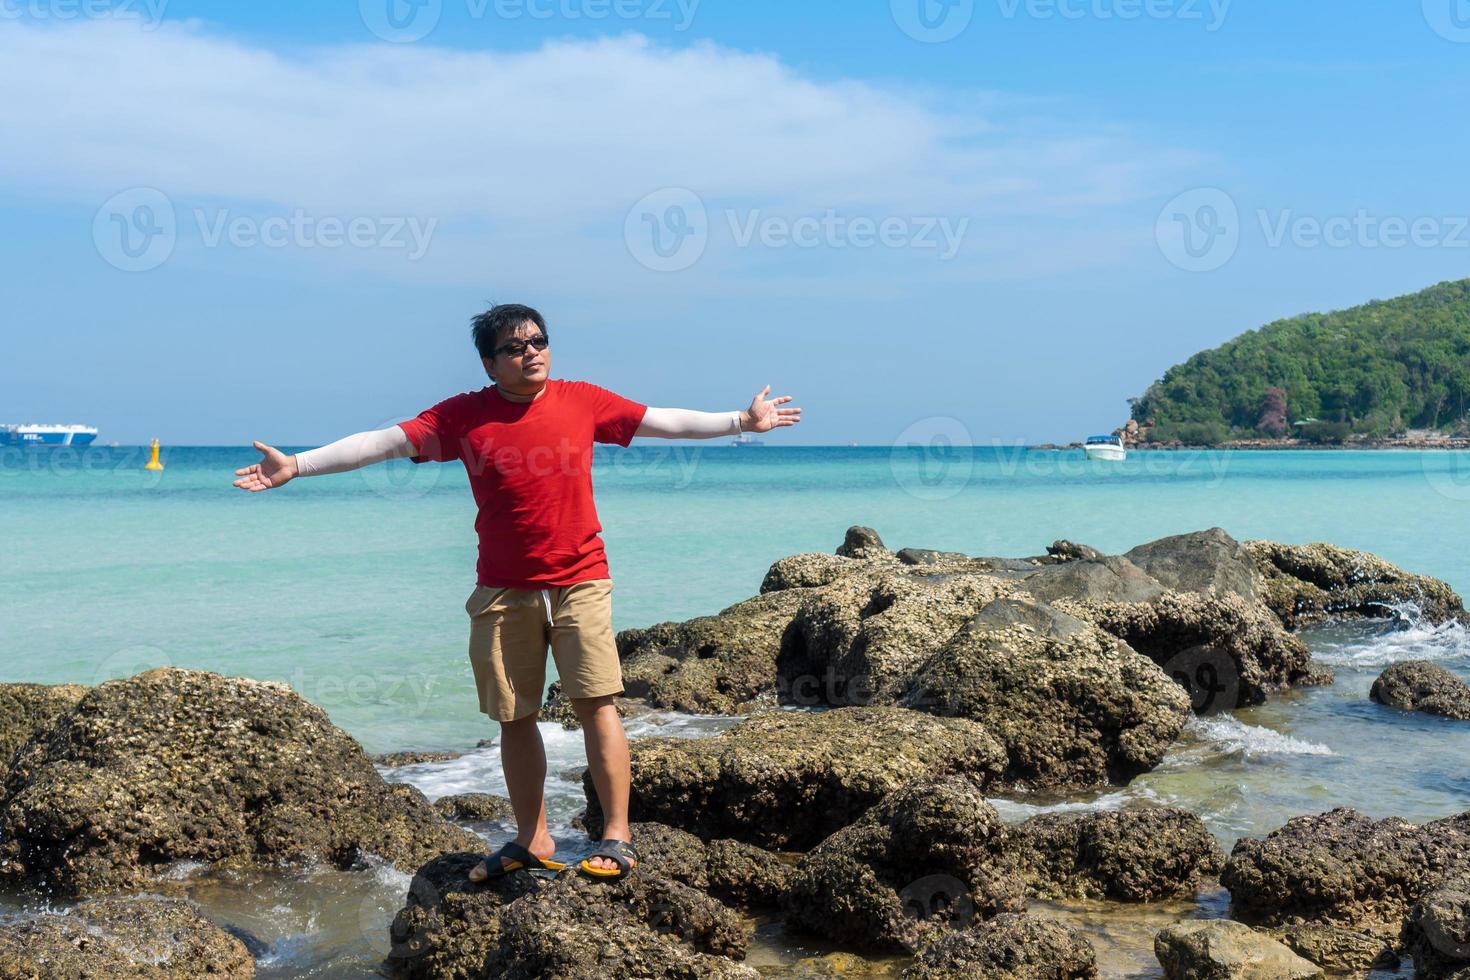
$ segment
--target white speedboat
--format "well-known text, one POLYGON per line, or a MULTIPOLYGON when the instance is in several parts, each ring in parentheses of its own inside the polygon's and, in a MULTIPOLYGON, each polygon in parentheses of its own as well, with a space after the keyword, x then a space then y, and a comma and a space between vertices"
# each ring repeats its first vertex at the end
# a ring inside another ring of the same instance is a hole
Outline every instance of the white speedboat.
POLYGON ((1126 450, 1120 437, 1116 435, 1090 436, 1083 446, 1088 459, 1112 461, 1122 461, 1126 459, 1126 450))

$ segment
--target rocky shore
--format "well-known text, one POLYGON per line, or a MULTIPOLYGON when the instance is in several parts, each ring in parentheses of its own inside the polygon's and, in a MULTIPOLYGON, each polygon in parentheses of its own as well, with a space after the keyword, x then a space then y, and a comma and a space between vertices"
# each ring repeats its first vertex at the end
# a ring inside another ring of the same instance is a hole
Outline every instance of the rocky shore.
MULTIPOLYGON (((1229 920, 1186 920, 1159 931, 1153 949, 1166 977, 1319 977, 1410 959, 1419 976, 1470 978, 1470 812, 1419 825, 1342 810, 1296 817, 1262 839, 1243 839, 1226 856, 1196 813, 1165 805, 1046 813, 1005 823, 989 798, 1120 786, 1158 766, 1191 717, 1262 703, 1294 688, 1331 680, 1294 632, 1328 620, 1373 617, 1410 602, 1433 624, 1470 618, 1446 584, 1333 545, 1235 541, 1220 528, 1159 540, 1112 557, 1065 540, 1033 558, 998 558, 886 546, 872 529, 852 527, 835 553, 791 555, 773 564, 755 596, 711 615, 621 632, 627 713, 658 709, 741 718, 725 733, 702 738, 648 737, 633 742, 632 814, 644 864, 632 878, 614 883, 519 874, 475 887, 465 877, 485 842, 467 826, 506 818, 505 800, 476 792, 436 800, 383 778, 378 768, 434 761, 432 752, 373 756, 285 685, 165 668, 87 688, 0 684, 0 743, 8 762, 0 792, 0 882, 50 908, 0 924, 0 976, 250 977, 256 972, 248 939, 191 903, 152 894, 181 865, 218 869, 365 868, 384 861, 413 877, 388 933, 385 972, 405 978, 759 977, 747 958, 756 921, 883 963, 888 977, 1090 978, 1099 970, 1089 934, 1037 911, 1046 901, 1166 902, 1222 885, 1230 894, 1229 920)), ((1386 671, 1372 696, 1385 705, 1464 719, 1468 691, 1433 668, 1409 662, 1386 671)), ((860 974, 862 961, 833 958, 800 975, 860 974)), ((588 834, 601 826, 599 801, 584 778, 588 834)), ((555 693, 546 715, 573 722, 555 693)))

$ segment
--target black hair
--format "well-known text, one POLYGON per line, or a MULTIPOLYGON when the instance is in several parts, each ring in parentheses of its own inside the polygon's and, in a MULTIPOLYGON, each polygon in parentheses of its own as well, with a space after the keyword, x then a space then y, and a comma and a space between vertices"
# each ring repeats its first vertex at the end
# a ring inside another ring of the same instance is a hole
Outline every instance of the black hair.
POLYGON ((538 311, 531 307, 519 304, 500 304, 472 318, 472 335, 474 344, 481 358, 493 359, 495 350, 499 345, 502 331, 513 330, 526 322, 534 323, 544 336, 549 336, 544 319, 538 311))

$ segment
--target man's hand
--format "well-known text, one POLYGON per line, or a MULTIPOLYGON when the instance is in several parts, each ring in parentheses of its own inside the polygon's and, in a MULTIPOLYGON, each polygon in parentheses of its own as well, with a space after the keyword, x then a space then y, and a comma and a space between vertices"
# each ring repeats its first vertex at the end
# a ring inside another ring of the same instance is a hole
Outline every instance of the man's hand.
POLYGON ((257 441, 252 445, 262 453, 262 460, 258 463, 235 471, 236 475, 242 478, 233 482, 233 486, 255 492, 282 486, 298 475, 296 463, 294 456, 287 455, 272 447, 257 441))
POLYGON ((800 421, 801 407, 781 408, 776 407, 793 400, 791 396, 782 396, 768 400, 764 398, 772 388, 768 383, 754 398, 749 408, 743 414, 741 430, 751 432, 765 432, 778 427, 794 425, 800 421))

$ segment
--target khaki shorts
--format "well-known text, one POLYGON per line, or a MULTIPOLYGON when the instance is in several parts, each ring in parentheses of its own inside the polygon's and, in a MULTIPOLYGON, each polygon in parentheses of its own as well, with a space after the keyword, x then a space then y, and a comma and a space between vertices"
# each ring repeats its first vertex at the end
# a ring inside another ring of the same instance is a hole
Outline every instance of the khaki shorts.
POLYGON ((603 578, 539 590, 477 586, 464 606, 471 619, 469 653, 482 711, 498 722, 512 721, 531 715, 541 707, 545 686, 546 651, 549 642, 565 696, 575 699, 613 695, 623 692, 620 663, 611 622, 612 579, 603 578))

